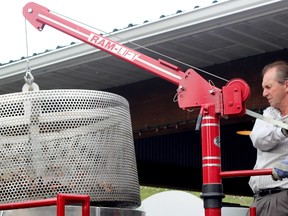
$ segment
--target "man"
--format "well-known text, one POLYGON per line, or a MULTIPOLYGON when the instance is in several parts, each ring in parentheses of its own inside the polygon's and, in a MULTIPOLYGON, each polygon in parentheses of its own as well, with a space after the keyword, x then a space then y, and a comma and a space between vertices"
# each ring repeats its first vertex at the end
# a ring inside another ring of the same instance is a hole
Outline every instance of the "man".
MULTIPOLYGON (((288 216, 288 179, 286 178, 282 180, 282 177, 287 177, 281 175, 286 173, 288 167, 287 163, 283 163, 283 167, 279 166, 279 161, 288 161, 288 134, 286 130, 263 121, 259 119, 257 119, 250 135, 253 145, 257 150, 257 159, 254 169, 258 169, 273 168, 273 179, 269 176, 252 176, 250 179, 249 184, 254 193, 254 201, 252 205, 256 207, 257 216, 288 216), (274 181, 278 179, 282 181, 274 181)), ((265 116, 269 116, 280 121, 288 122, 288 63, 283 61, 277 61, 264 67, 262 73, 263 77, 262 81, 263 95, 269 102, 270 106, 264 110, 263 115, 265 116)))

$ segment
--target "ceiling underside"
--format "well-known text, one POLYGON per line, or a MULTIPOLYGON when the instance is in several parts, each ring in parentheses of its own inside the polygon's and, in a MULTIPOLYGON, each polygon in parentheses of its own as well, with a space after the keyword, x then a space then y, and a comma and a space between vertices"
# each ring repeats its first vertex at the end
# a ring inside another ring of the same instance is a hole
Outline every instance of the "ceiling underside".
MULTIPOLYGON (((284 49, 288 48, 288 1, 254 0, 248 1, 233 0, 190 11, 176 14, 159 20, 128 28, 112 34, 109 38, 132 48, 155 59, 161 58, 185 70, 191 67, 203 68, 217 64, 225 63, 234 60, 284 49)), ((103 90, 149 79, 155 76, 146 71, 83 43, 76 44, 49 52, 30 57, 30 66, 36 82, 42 89, 88 89, 103 90)), ((23 77, 26 66, 26 60, 20 60, 0 67, 0 94, 22 91, 21 88, 24 83, 23 77)))

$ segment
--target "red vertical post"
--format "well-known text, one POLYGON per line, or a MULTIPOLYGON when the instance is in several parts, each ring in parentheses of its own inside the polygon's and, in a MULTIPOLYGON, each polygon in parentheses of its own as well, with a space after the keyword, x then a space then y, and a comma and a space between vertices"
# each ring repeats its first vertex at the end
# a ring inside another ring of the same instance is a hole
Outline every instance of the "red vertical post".
POLYGON ((90 196, 88 195, 67 194, 57 194, 57 202, 56 200, 57 208, 57 216, 65 216, 65 204, 73 203, 77 203, 81 202, 82 204, 82 216, 90 216, 90 196))
POLYGON ((57 204, 56 212, 57 216, 65 216, 65 200, 64 196, 63 196, 60 194, 57 195, 57 200, 56 204, 57 204))
POLYGON ((256 207, 250 207, 249 211, 250 209, 250 216, 256 216, 256 207))
POLYGON ((202 192, 202 196, 204 203, 205 212, 205 216, 221 216, 222 200, 224 196, 223 191, 223 187, 221 178, 220 174, 221 170, 221 160, 220 137, 220 122, 218 114, 216 114, 215 109, 215 105, 211 104, 207 104, 202 106, 200 111, 200 115, 202 115, 201 128, 202 150, 202 172, 203 179, 202 192))

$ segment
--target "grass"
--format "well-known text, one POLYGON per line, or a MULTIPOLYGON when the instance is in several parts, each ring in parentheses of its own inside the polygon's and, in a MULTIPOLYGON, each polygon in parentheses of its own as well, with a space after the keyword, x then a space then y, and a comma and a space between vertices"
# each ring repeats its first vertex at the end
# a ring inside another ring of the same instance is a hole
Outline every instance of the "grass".
MULTIPOLYGON (((251 197, 240 196, 228 195, 225 194, 225 198, 221 200, 223 201, 221 202, 230 203, 239 204, 242 206, 250 206, 253 200, 253 198, 251 197)), ((141 200, 143 200, 154 194, 156 194, 162 192, 171 190, 172 189, 154 187, 142 186, 140 188, 140 192, 141 200)), ((201 193, 199 192, 184 191, 194 194, 196 196, 200 197, 201 193)))

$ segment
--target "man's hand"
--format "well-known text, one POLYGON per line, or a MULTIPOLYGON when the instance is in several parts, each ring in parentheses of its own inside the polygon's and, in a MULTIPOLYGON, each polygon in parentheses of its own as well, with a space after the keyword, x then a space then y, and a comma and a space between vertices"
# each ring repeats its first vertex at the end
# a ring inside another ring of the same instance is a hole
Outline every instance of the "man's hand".
POLYGON ((284 160, 286 161, 280 161, 275 164, 275 165, 272 169, 272 179, 276 181, 278 180, 282 180, 284 178, 288 178, 288 160, 284 160))

